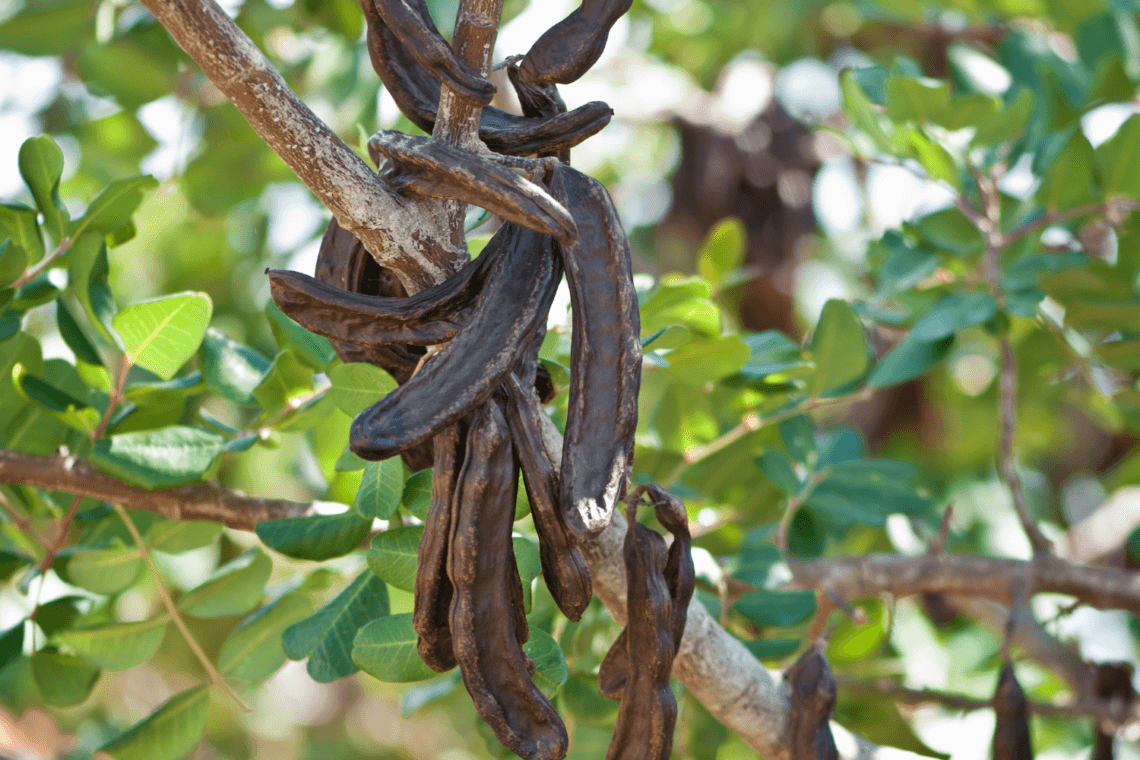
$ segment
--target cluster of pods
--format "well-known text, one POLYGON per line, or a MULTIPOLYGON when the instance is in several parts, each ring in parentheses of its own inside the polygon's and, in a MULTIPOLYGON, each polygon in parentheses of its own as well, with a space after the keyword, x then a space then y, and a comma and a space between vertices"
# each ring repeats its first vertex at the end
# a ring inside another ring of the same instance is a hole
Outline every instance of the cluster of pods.
MULTIPOLYGON (((313 332, 327 336, 345 361, 368 361, 388 369, 400 386, 354 419, 350 435, 351 451, 370 461, 401 454, 413 469, 433 466, 432 500, 418 554, 413 620, 422 659, 441 673, 457 666, 479 714, 505 746, 524 759, 558 759, 568 752, 567 730, 552 705, 532 681, 533 664, 521 648, 529 634, 511 538, 520 468, 539 539, 542 575, 558 608, 577 621, 592 598, 591 574, 579 546, 605 529, 619 500, 631 503, 631 523, 623 549, 628 581, 628 625, 606 657, 599 676, 602 693, 622 703, 608 758, 669 758, 677 707, 669 682, 695 583, 684 504, 668 491, 651 485, 629 491, 641 366, 640 324, 628 240, 604 186, 569 166, 569 149, 606 126, 613 111, 598 101, 568 112, 554 85, 576 80, 598 59, 612 24, 629 8, 630 0, 590 0, 548 31, 508 74, 525 112, 519 116, 484 106, 478 134, 488 150, 472 153, 431 138, 380 131, 368 145, 388 187, 404 197, 452 199, 479 205, 504 221, 481 254, 446 281, 409 296, 392 272, 376 264, 353 236, 333 222, 325 235, 315 278, 289 271, 270 271, 272 297, 281 310, 313 332), (570 289, 573 319, 568 415, 561 453, 543 408, 556 391, 536 355, 544 338, 549 308, 564 274, 570 289), (673 538, 671 545, 632 518, 645 497, 673 538)), ((430 134, 436 119, 442 84, 480 104, 490 103, 494 86, 458 58, 433 24, 424 0, 362 0, 371 62, 404 114, 430 134)))

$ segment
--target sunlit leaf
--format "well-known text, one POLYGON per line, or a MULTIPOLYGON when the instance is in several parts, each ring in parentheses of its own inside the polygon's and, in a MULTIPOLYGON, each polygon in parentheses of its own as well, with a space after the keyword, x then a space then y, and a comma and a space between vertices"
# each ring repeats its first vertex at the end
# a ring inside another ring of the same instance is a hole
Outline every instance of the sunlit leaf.
POLYGON ((311 616, 293 625, 284 632, 283 645, 286 655, 293 660, 308 658, 307 671, 315 681, 326 683, 354 673, 359 668, 352 658, 352 641, 363 625, 389 614, 389 602, 386 584, 369 571, 365 571, 327 604, 311 616))
POLYGON ((212 312, 212 302, 207 294, 187 292, 158 298, 124 307, 113 319, 112 326, 121 337, 129 361, 153 372, 164 380, 170 380, 178 370, 197 350, 205 334, 212 312))

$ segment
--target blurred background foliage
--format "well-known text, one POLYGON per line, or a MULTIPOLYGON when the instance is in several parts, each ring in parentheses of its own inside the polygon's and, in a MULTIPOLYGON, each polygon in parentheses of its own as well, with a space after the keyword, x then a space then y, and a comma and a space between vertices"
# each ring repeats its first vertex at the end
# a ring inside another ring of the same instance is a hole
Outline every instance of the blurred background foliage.
MULTIPOLYGON (((574 152, 574 164, 608 184, 634 244, 647 356, 635 474, 673 487, 688 503, 696 537, 700 601, 772 669, 789 663, 816 608, 813 594, 785 592, 773 534, 789 498, 805 503, 790 527, 790 551, 800 557, 926 552, 948 503, 955 505, 948 551, 1028 559, 1030 548, 996 472, 998 336, 1012 339, 1018 363, 1017 450, 1029 505, 1050 538, 1058 538, 1138 476, 1140 226, 1126 215, 1102 222, 1105 208, 1042 227, 1003 250, 999 277, 984 287, 981 238, 952 203, 957 193, 976 198, 977 176, 997 176, 1008 229, 1113 197, 1140 197, 1135 97, 1140 77, 1139 5, 1132 0, 1001 0, 996 2, 636 0, 594 70, 562 92, 570 107, 599 98, 614 106, 614 123, 574 152)), ((110 238, 107 281, 118 305, 188 290, 209 294, 213 329, 176 388, 137 390, 138 416, 124 418, 115 435, 179 424, 209 428, 231 446, 194 474, 252 494, 362 506, 362 478, 380 475, 343 455, 353 401, 344 397, 304 417, 285 405, 353 385, 347 372, 266 317, 266 266, 312 272, 327 213, 139 4, 126 0, 6 0, 0 14, 0 198, 35 206, 16 161, 25 137, 50 134, 64 156, 59 196, 74 220, 112 180, 143 173, 160 181, 110 238), (234 396, 213 379, 226 337, 251 349, 248 361, 285 390, 234 396)), ((453 675, 400 686, 362 675, 318 684, 312 647, 296 635, 243 669, 250 714, 214 697, 195 758, 481 758, 500 754, 453 675)), ((42 756, 84 757, 206 676, 173 625, 138 668, 66 660, 73 625, 148 620, 160 607, 154 583, 141 569, 120 585, 85 581, 78 562, 29 597, 15 562, 0 612, 0 630, 12 631, 40 604, 36 627, 54 645, 39 660, 84 684, 54 699, 32 670, 32 644, 22 639, 0 676, 4 724, 42 756)), ((378 127, 417 131, 399 112, 369 67, 356 0, 228 0, 222 4, 317 114, 357 150, 378 127)), ((996 681, 1001 632, 929 600, 863 599, 864 625, 838 617, 827 655, 844 677, 880 677, 987 699, 996 681)), ((165 580, 182 600, 223 565, 247 579, 249 600, 190 619, 194 635, 216 662, 254 607, 278 634, 336 597, 348 582, 372 583, 362 551, 318 565, 278 554, 266 565, 255 535, 228 530, 158 557, 165 580)), ((598 696, 594 674, 618 628, 597 601, 576 625, 557 616, 542 583, 536 583, 531 626, 552 636, 566 657, 556 702, 572 731, 572 758, 601 757, 609 740, 617 705, 598 696)), ((841 691, 837 720, 875 741, 934 756, 984 757, 993 726, 992 712, 897 706, 889 696, 841 691)), ((99 383, 64 369, 82 357, 62 327, 55 299, 62 292, 89 337, 101 332, 72 276, 45 280, 46 299, 21 287, 8 306, 20 335, 35 341, 44 383, 81 397, 99 383)), ((1032 604, 1036 618, 1090 659, 1136 661, 1137 619, 1124 613, 1068 608, 1068 598, 1039 595, 1032 604)), ((675 757, 729 760, 755 755, 681 688, 675 757)), ((570 0, 506 0, 496 59, 519 53, 575 4, 570 0)), ((1094 731, 1086 720, 1034 718, 1039 758, 1088 757, 1094 731)), ((379 578, 375 616, 410 612, 411 596, 380 541, 366 559, 379 578)), ((65 440, 82 454, 93 449, 62 422, 23 445, 6 418, 5 448, 47 454, 65 440)), ((1032 699, 1051 701, 1067 687, 1048 666, 1018 654, 1018 675, 1032 699)), ((559 297, 543 354, 555 371, 568 362, 567 298, 559 297)), ((385 516, 392 530, 422 517, 422 480, 411 477, 385 516)), ((61 497, 8 488, 8 498, 48 525, 67 504, 61 497)), ((114 519, 90 504, 77 549, 106 551, 114 519)), ((1139 560, 1124 531, 1089 558, 1128 568, 1139 560)), ((446 32, 457 0, 435 0, 431 10, 446 32)), ((7 523, 5 552, 31 551, 7 523)), ((29 410, 44 398, 7 379, 29 410)), ((280 551, 286 540, 258 531, 264 543, 280 551)), ((153 516, 134 520, 154 542, 153 516)), ((1140 757, 1134 746, 1118 741, 1118 757, 1140 757)), ((142 372, 130 380, 141 388, 160 379, 142 372)), ((334 680, 357 665, 327 664, 334 680)), ((561 426, 565 394, 551 408, 561 426)), ((104 357, 115 347, 93 336, 104 357)), ((513 99, 501 77, 502 106, 513 99)))

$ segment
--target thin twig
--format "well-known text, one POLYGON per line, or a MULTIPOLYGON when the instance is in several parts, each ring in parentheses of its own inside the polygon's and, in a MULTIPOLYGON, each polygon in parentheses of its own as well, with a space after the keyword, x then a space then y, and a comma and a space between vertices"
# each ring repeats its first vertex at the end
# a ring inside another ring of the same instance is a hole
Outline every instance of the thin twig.
POLYGON ((252 711, 224 680, 190 632, 164 584, 159 571, 147 547, 143 538, 123 507, 113 503, 112 506, 132 536, 142 557, 147 564, 169 615, 208 674, 212 684, 221 688, 247 713, 252 711))
POLYGON ((1140 201, 1134 201, 1117 198, 1103 202, 1065 210, 1049 212, 1002 236, 1002 246, 1006 247, 1026 236, 1060 223, 1087 216, 1103 214, 1112 211, 1123 213, 1140 210, 1140 201))
POLYGON ((30 519, 17 510, 12 505, 4 495, 0 492, 0 505, 9 515, 12 519, 15 525, 41 545, 45 550, 50 551, 52 544, 32 527, 30 519))
POLYGON ((786 508, 774 537, 774 543, 782 554, 786 554, 788 535, 792 521, 800 508, 817 485, 825 479, 830 472, 830 468, 825 467, 813 473, 797 494, 793 496, 789 496, 786 508))
POLYGON ((1029 512, 1023 486, 1013 453, 1013 439, 1016 427, 1017 387, 1016 362, 1009 336, 1002 336, 1000 343, 1001 360, 999 386, 1000 428, 998 453, 999 471, 1011 493, 1014 505, 1025 532, 1031 543, 1035 555, 1048 554, 1052 544, 1041 532, 1029 512))

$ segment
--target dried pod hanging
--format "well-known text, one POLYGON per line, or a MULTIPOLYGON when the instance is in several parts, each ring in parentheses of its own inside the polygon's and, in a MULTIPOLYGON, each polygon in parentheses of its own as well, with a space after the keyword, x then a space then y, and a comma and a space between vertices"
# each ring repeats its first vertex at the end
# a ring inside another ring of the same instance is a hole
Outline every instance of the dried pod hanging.
POLYGON ((520 78, 527 82, 568 84, 577 80, 596 62, 604 50, 609 31, 617 20, 629 10, 633 0, 583 0, 580 6, 567 17, 550 28, 535 42, 520 65, 520 78))
POLYGON ((993 699, 996 722, 993 744, 993 760, 1032 760, 1033 755, 1030 731, 1027 699, 1017 680, 1011 663, 1007 661, 1002 669, 993 699))

